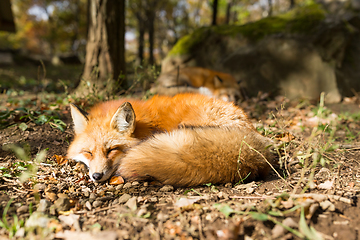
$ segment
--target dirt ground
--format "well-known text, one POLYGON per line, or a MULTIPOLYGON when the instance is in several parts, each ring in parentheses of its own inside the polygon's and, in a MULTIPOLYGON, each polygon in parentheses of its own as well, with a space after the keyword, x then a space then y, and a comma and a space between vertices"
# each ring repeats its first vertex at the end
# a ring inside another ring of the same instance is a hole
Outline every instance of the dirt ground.
MULTIPOLYGON (((288 102, 281 98, 271 101, 259 98, 241 103, 255 125, 263 133, 276 140, 278 147, 280 166, 265 180, 243 184, 207 185, 190 188, 174 188, 170 186, 155 186, 145 182, 135 182, 116 185, 92 183, 84 166, 65 158, 67 149, 73 137, 70 114, 67 106, 60 106, 58 110, 61 120, 67 124, 66 130, 62 131, 49 124, 38 125, 30 120, 26 120, 27 128, 23 131, 19 126, 19 116, 14 116, 10 125, 0 131, 0 143, 3 147, 0 151, 0 207, 2 226, 0 230, 0 239, 7 239, 13 234, 19 239, 179 239, 345 239, 360 239, 360 207, 357 200, 360 195, 360 140, 358 135, 360 124, 356 117, 340 118, 344 111, 354 115, 360 110, 356 99, 337 105, 331 106, 332 112, 327 108, 326 117, 320 117, 312 111, 316 106, 309 104, 300 105, 288 102), (21 156, 21 151, 16 155, 5 147, 15 143, 23 149, 30 149, 31 159, 26 161, 21 156), (23 172, 36 173, 33 177, 22 182, 17 176, 23 172), (337 130, 327 131, 328 121, 335 116, 337 130), (314 134, 314 129, 318 129, 320 121, 324 129, 314 134), (40 157, 43 149, 47 150, 45 159, 40 157), (42 160, 39 164, 33 160, 37 157, 42 160), (314 159, 320 159, 317 165, 312 164, 314 159), (34 163, 30 166, 20 163, 34 163), (10 206, 6 207, 12 198, 10 206)), ((10 109, 15 105, 7 104, 10 109)))

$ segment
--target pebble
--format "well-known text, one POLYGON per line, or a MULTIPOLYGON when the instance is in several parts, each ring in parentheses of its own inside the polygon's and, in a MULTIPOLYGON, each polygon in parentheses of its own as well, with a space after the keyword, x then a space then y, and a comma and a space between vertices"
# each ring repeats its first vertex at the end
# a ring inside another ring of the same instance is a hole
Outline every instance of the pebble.
POLYGON ((58 198, 56 194, 52 192, 46 192, 45 195, 50 201, 56 201, 58 198))
POLYGON ((328 200, 321 202, 320 205, 324 212, 325 211, 331 211, 331 212, 335 211, 335 205, 328 200))
POLYGON ((131 195, 124 193, 126 194, 124 194, 120 197, 118 201, 120 205, 121 204, 126 203, 131 197, 131 195))
POLYGON ((124 184, 120 184, 115 187, 116 190, 121 190, 123 188, 124 184))
POLYGON ((60 198, 55 201, 54 204, 57 210, 60 211, 66 211, 70 209, 70 203, 69 198, 65 197, 67 198, 63 197, 65 198, 60 198))
POLYGON ((116 199, 112 202, 112 205, 116 205, 119 204, 119 199, 118 198, 116 199))
POLYGON ((246 189, 246 193, 250 194, 254 193, 255 189, 255 188, 250 187, 246 189))
POLYGON ((69 198, 67 194, 62 193, 58 193, 60 194, 57 194, 58 198, 69 198))
POLYGON ((123 187, 125 189, 133 187, 132 186, 132 184, 128 182, 124 184, 123 187))
POLYGON ((232 183, 226 183, 225 186, 227 188, 232 188, 232 183))
POLYGON ((34 212, 29 218, 26 222, 25 225, 26 228, 36 228, 38 227, 43 228, 47 228, 48 224, 50 220, 51 219, 44 214, 40 212, 34 212))
POLYGON ((174 187, 170 185, 166 185, 159 189, 160 192, 172 192, 174 189, 174 187))
POLYGON ((16 212, 19 214, 23 214, 28 212, 28 206, 26 205, 24 205, 22 206, 18 208, 17 208, 16 212))
POLYGON ((49 210, 49 214, 52 215, 56 215, 56 207, 57 206, 54 205, 50 206, 49 210))
POLYGON ((51 202, 46 199, 41 199, 39 203, 39 205, 37 209, 37 211, 44 212, 51 206, 51 202))
POLYGON ((92 199, 96 199, 96 194, 94 193, 90 193, 90 194, 89 198, 92 199))
POLYGON ((139 185, 139 182, 135 181, 131 183, 132 186, 136 186, 139 185))
POLYGON ((91 211, 92 207, 91 203, 88 201, 85 203, 85 207, 90 211, 91 211))
POLYGON ((95 200, 92 205, 94 208, 100 207, 103 203, 102 201, 96 200, 95 200))
POLYGON ((40 191, 44 191, 46 187, 46 185, 42 183, 38 183, 34 185, 34 190, 40 191))

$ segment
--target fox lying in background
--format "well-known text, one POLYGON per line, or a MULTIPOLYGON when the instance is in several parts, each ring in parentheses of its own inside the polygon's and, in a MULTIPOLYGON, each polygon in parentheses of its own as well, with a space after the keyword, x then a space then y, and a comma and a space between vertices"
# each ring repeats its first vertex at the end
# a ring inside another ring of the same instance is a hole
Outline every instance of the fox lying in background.
POLYGON ((172 96, 179 93, 189 92, 194 93, 198 93, 219 99, 230 102, 238 100, 243 96, 241 96, 240 87, 235 78, 229 74, 199 67, 187 67, 183 68, 180 68, 160 74, 157 80, 156 86, 151 89, 151 93, 157 93, 161 95, 167 95, 172 96))
POLYGON ((92 181, 100 182, 109 179, 113 174, 122 176, 125 180, 134 181, 150 180, 175 186, 191 186, 209 183, 217 184, 230 182, 235 183, 243 179, 252 180, 258 177, 265 177, 270 169, 269 163, 273 163, 273 156, 267 147, 272 141, 259 134, 254 128, 241 108, 233 104, 211 98, 198 94, 187 94, 178 94, 174 97, 160 96, 154 96, 151 100, 145 101, 124 99, 100 103, 91 109, 88 114, 71 104, 71 112, 74 124, 75 137, 68 150, 68 157, 86 164, 89 168, 89 174, 92 181))

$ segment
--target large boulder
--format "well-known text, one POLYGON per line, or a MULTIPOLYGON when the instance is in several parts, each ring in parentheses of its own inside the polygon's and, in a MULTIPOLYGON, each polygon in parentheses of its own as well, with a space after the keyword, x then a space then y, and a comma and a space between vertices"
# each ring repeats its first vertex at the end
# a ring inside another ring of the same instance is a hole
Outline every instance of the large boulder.
POLYGON ((171 71, 177 67, 198 66, 212 69, 232 74, 241 84, 249 96, 256 96, 259 91, 268 92, 274 94, 281 94, 291 99, 298 98, 304 98, 312 100, 317 100, 322 92, 326 92, 325 99, 327 103, 340 102, 342 95, 347 95, 352 91, 360 91, 360 83, 352 84, 353 79, 359 75, 358 71, 351 70, 357 63, 353 60, 351 68, 347 54, 351 54, 351 59, 359 58, 360 54, 347 53, 350 46, 359 53, 360 43, 357 31, 352 31, 349 22, 360 25, 357 15, 349 17, 349 21, 331 20, 326 17, 326 13, 320 5, 312 4, 307 6, 301 7, 279 16, 266 18, 256 22, 240 26, 218 26, 201 28, 179 40, 162 63, 162 72, 171 71))

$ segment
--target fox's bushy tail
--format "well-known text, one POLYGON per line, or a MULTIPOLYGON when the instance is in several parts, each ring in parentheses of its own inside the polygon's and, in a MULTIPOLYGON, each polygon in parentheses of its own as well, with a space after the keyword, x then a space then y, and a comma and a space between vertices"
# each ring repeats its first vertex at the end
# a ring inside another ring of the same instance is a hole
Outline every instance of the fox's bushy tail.
POLYGON ((167 133, 158 134, 151 138, 130 149, 122 160, 119 169, 117 173, 128 180, 154 180, 163 184, 167 184, 175 186, 193 186, 208 183, 218 184, 231 182, 236 183, 246 178, 246 181, 264 177, 268 174, 270 167, 269 163, 273 163, 274 156, 267 147, 271 144, 271 140, 261 135, 252 129, 233 127, 228 128, 218 127, 205 127, 203 128, 186 128, 180 129, 167 133))

